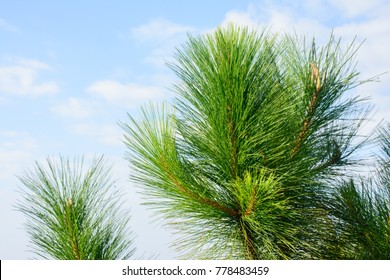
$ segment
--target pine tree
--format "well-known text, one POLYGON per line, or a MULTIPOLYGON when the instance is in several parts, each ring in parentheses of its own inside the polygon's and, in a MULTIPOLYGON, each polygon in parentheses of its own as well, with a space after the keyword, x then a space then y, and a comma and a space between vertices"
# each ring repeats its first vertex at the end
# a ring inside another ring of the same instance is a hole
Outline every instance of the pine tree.
MULTIPOLYGON (((273 34, 265 30, 258 32, 230 25, 205 35, 190 36, 187 43, 178 49, 170 66, 180 79, 174 86, 176 97, 171 104, 149 105, 142 108, 139 120, 130 116, 126 122, 122 122, 131 170, 131 179, 141 187, 150 206, 178 231, 177 248, 188 258, 283 259, 354 258, 358 245, 348 245, 353 228, 349 215, 359 219, 353 212, 346 214, 338 206, 348 204, 347 196, 366 199, 364 193, 354 192, 353 184, 345 185, 356 173, 354 168, 361 162, 356 153, 364 146, 365 138, 358 135, 372 108, 364 99, 346 94, 351 89, 361 84, 354 66, 357 46, 353 43, 343 50, 341 42, 332 35, 325 46, 318 47, 314 39, 310 44, 293 36, 273 34)), ((361 244, 356 233, 354 244, 361 244)), ((388 239, 384 241, 388 249, 388 239)))
POLYGON ((17 209, 26 216, 26 227, 34 253, 45 259, 71 260, 126 259, 132 256, 134 252, 131 234, 127 227, 129 219, 129 212, 121 209, 121 192, 115 189, 115 181, 110 178, 109 170, 103 157, 97 158, 93 160, 90 167, 86 169, 83 158, 76 158, 72 161, 61 156, 59 160, 48 158, 44 164, 36 163, 35 170, 25 172, 23 176, 18 176, 24 186, 21 190, 23 198, 17 205, 17 209))

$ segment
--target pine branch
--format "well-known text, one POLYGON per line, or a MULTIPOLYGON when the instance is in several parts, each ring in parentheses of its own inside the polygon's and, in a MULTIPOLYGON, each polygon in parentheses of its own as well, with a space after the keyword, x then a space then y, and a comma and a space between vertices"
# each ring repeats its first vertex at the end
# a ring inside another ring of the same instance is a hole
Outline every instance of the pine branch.
POLYGON ((320 171, 325 169, 335 164, 340 161, 341 157, 342 157, 342 153, 339 146, 338 145, 334 139, 333 142, 334 148, 332 156, 330 159, 319 166, 315 168, 315 171, 320 171))
POLYGON ((227 106, 227 124, 228 130, 230 137, 230 167, 232 178, 235 179, 237 175, 237 161, 238 163, 237 155, 238 157, 237 151, 235 133, 235 128, 234 123, 232 119, 231 112, 231 106, 229 103, 227 106))
POLYGON ((248 216, 252 214, 252 210, 253 211, 255 206, 257 193, 257 189, 255 187, 253 190, 253 194, 251 200, 249 202, 248 206, 246 210, 243 214, 243 216, 248 216))
POLYGON ((77 261, 81 259, 79 248, 78 241, 76 234, 77 229, 74 228, 75 226, 74 222, 75 218, 74 213, 75 215, 72 205, 72 199, 73 198, 69 197, 66 206, 65 219, 66 217, 66 223, 68 226, 68 230, 70 237, 71 242, 71 246, 73 253, 74 257, 77 261))
POLYGON ((239 221, 241 225, 241 230, 243 237, 245 248, 246 248, 245 257, 248 260, 255 260, 259 259, 254 246, 254 237, 251 233, 249 227, 248 229, 245 223, 246 222, 241 219, 239 221))
MULTIPOLYGON (((291 154, 294 155, 299 151, 305 140, 308 132, 310 128, 312 122, 312 118, 314 115, 317 107, 319 96, 321 89, 321 82, 319 70, 315 63, 310 62, 311 72, 311 83, 314 85, 315 89, 310 101, 307 111, 306 117, 303 123, 301 130, 297 138, 295 146, 291 154)), ((325 71, 323 77, 323 81, 325 81, 326 77, 325 71)))
POLYGON ((246 228, 245 223, 242 219, 252 214, 256 201, 257 190, 258 189, 254 188, 252 197, 245 212, 244 213, 240 213, 240 220, 243 237, 245 246, 246 246, 246 259, 253 260, 259 259, 259 258, 255 249, 254 244, 255 240, 253 235, 251 234, 251 230, 246 228))
POLYGON ((164 171, 167 175, 171 182, 176 186, 179 191, 185 194, 189 197, 197 201, 202 204, 210 206, 230 216, 234 217, 239 216, 239 212, 235 209, 231 209, 222 205, 215 201, 205 197, 202 197, 186 189, 171 172, 163 158, 161 156, 160 160, 164 169, 164 171))

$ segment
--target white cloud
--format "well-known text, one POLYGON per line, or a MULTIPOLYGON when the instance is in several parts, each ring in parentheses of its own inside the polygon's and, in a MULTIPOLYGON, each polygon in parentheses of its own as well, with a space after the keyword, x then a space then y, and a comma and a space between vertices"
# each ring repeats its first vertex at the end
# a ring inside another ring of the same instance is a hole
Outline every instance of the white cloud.
POLYGON ((77 98, 69 98, 65 101, 62 101, 61 103, 51 107, 50 110, 54 113, 63 117, 67 118, 78 119, 82 119, 87 118, 93 115, 94 110, 92 108, 91 101, 89 100, 85 100, 77 98))
POLYGON ((39 81, 38 76, 42 70, 53 70, 48 64, 37 60, 18 58, 13 57, 7 59, 7 65, 0 66, 0 94, 20 95, 39 96, 57 93, 59 91, 59 87, 57 83, 53 81, 39 81))
POLYGON ((92 137, 102 144, 113 146, 117 146, 122 145, 121 139, 123 134, 121 130, 118 125, 112 124, 102 124, 94 123, 88 122, 90 123, 79 123, 72 126, 72 131, 78 134, 87 136, 92 137))
POLYGON ((14 131, 0 131, 0 181, 12 181, 15 174, 25 165, 32 160, 32 155, 37 146, 37 142, 27 133, 14 131))
MULTIPOLYGON (((390 47, 390 19, 386 13, 374 18, 366 20, 362 22, 352 22, 335 28, 335 33, 351 41, 356 35, 359 41, 367 40, 363 44, 358 53, 359 57, 359 65, 363 68, 365 72, 369 72, 370 75, 377 75, 383 72, 390 70, 390 58, 388 54, 388 51, 390 47)), ((390 13, 390 5, 387 6, 390 13)))
POLYGON ((160 87, 154 86, 150 86, 142 85, 134 83, 123 84, 115 81, 110 80, 96 81, 87 88, 87 92, 93 95, 101 98, 108 102, 113 104, 130 108, 136 107, 141 104, 149 100, 160 100, 164 98, 164 90, 160 87))
POLYGON ((194 27, 173 22, 163 18, 156 18, 145 24, 134 28, 131 31, 132 37, 142 43, 149 43, 153 48, 149 55, 144 60, 145 63, 150 64, 159 68, 165 67, 165 62, 169 60, 172 57, 173 51, 185 41, 188 33, 192 33, 198 31, 194 27))
POLYGON ((242 26, 254 27, 255 28, 259 26, 260 25, 260 21, 257 14, 256 15, 256 10, 255 6, 251 5, 250 4, 246 11, 240 11, 234 10, 228 11, 225 15, 225 17, 221 24, 222 26, 226 26, 227 24, 232 23, 242 26))
POLYGON ((143 62, 154 66, 160 68, 161 68, 166 65, 165 64, 172 56, 174 48, 173 46, 171 47, 166 46, 158 48, 157 48, 151 51, 151 53, 145 58, 143 62))
POLYGON ((1 29, 8 32, 17 32, 19 29, 15 26, 6 21, 5 19, 1 18, 0 19, 0 29, 1 29))
POLYGON ((357 70, 360 70, 362 78, 369 78, 387 72, 387 73, 379 77, 380 83, 370 83, 358 88, 356 92, 362 96, 372 96, 372 101, 375 105, 377 110, 376 121, 383 119, 390 121, 390 100, 388 90, 390 87, 390 57, 387 52, 390 48, 390 19, 388 15, 390 11, 390 2, 378 1, 367 1, 367 3, 362 1, 357 1, 356 7, 349 9, 357 9, 348 13, 359 16, 365 13, 364 11, 366 8, 367 12, 362 18, 350 21, 335 28, 335 33, 348 41, 357 36, 358 41, 365 41, 358 51, 357 56, 358 61, 357 70))
POLYGON ((351 18, 360 16, 364 16, 371 15, 377 11, 377 8, 385 6, 389 2, 386 0, 369 0, 371 1, 363 0, 330 0, 331 4, 336 8, 340 10, 344 16, 351 18))
POLYGON ((25 254, 28 243, 26 233, 22 226, 25 220, 21 213, 14 210, 15 205, 20 196, 16 190, 20 183, 15 175, 22 175, 23 170, 27 169, 32 164, 34 157, 33 155, 38 146, 36 140, 27 133, 18 131, 0 131, 0 216, 0 220, 2 227, 0 234, 0 258, 14 259, 18 259, 22 256, 31 257, 29 253, 25 254))
POLYGON ((178 35, 186 34, 187 32, 194 31, 192 27, 175 23, 163 18, 157 18, 144 25, 138 26, 140 27, 133 28, 131 32, 133 36, 137 39, 142 40, 164 40, 169 39, 178 35))
POLYGON ((304 14, 301 9, 313 11, 320 9, 320 3, 316 2, 315 3, 309 2, 310 5, 293 6, 278 4, 267 0, 262 6, 249 5, 246 11, 242 11, 232 10, 226 13, 224 18, 221 24, 225 27, 228 23, 232 23, 243 26, 247 26, 256 29, 267 28, 274 32, 281 32, 294 33, 296 30, 298 34, 300 34, 311 37, 316 34, 329 34, 332 29, 320 23, 320 20, 312 16, 306 17, 301 15, 304 14))

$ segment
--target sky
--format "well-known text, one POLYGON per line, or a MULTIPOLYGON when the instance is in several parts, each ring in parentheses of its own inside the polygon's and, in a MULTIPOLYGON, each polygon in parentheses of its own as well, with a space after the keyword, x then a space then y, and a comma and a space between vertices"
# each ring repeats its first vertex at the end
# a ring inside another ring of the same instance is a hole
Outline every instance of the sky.
POLYGON ((355 39, 358 44, 363 43, 357 54, 357 69, 362 80, 382 74, 379 82, 365 84, 355 89, 353 94, 371 98, 376 114, 371 123, 371 127, 382 119, 390 120, 390 74, 385 72, 390 71, 390 0, 306 0, 298 1, 229 0, 187 1, 169 0, 119 1, 86 0, 82 1, 0 0, 0 248, 0 259, 28 259, 35 256, 28 248, 28 237, 24 228, 24 217, 13 208, 20 197, 17 189, 22 186, 17 177, 27 170, 34 168, 34 162, 42 162, 48 156, 56 157, 61 156, 71 157, 83 155, 87 158, 104 155, 112 167, 112 174, 124 191, 125 207, 130 207, 132 215, 130 225, 135 234, 136 255, 151 256, 158 259, 175 259, 179 254, 170 246, 175 239, 173 233, 141 203, 145 201, 137 192, 141 189, 128 180, 129 168, 125 158, 126 149, 122 141, 123 131, 117 122, 126 122, 128 113, 135 117, 141 106, 151 100, 155 102, 169 101, 174 94, 170 89, 177 79, 165 63, 171 61, 174 53, 186 40, 188 34, 204 34, 230 22, 257 28, 268 28, 272 32, 293 33, 310 38, 314 36, 319 43, 325 43, 332 32, 347 44, 355 39))

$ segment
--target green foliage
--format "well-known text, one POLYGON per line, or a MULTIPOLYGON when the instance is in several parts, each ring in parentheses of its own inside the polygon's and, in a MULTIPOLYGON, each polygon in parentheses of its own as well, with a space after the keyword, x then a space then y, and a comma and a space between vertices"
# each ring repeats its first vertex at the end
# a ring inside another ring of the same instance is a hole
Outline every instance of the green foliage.
POLYGON ((390 170, 389 166, 390 158, 390 124, 386 127, 381 129, 378 138, 381 149, 382 155, 378 160, 378 167, 374 178, 367 180, 351 180, 345 183, 336 191, 331 204, 333 206, 332 213, 335 214, 338 235, 337 236, 337 242, 340 249, 342 258, 355 259, 390 259, 390 170))
POLYGON ((129 258, 133 253, 132 244, 127 227, 129 213, 120 209, 120 191, 114 191, 115 183, 109 176, 109 170, 105 165, 103 157, 95 159, 87 170, 83 165, 83 159, 77 158, 71 161, 62 157, 58 160, 47 158, 45 164, 37 163, 34 171, 30 171, 19 177, 24 186, 22 190, 23 200, 18 203, 17 207, 27 218, 27 229, 35 253, 45 259, 75 260, 88 259, 114 259, 129 258))
POLYGON ((390 216, 389 197, 380 196, 373 188, 373 184, 364 184, 357 186, 352 180, 342 186, 338 191, 334 202, 336 207, 333 211, 338 219, 337 228, 339 233, 337 241, 340 251, 341 257, 347 259, 390 259, 390 231, 389 218, 390 216))
POLYGON ((231 25, 226 28, 219 28, 213 33, 196 37, 190 36, 188 42, 175 54, 175 62, 169 65, 180 79, 173 87, 177 95, 172 105, 150 106, 142 108, 140 121, 129 116, 128 123, 122 123, 132 171, 131 178, 141 185, 150 205, 181 233, 181 237, 176 244, 189 258, 307 259, 344 257, 335 241, 340 235, 335 221, 338 214, 331 205, 338 182, 350 176, 358 161, 353 157, 364 142, 358 135, 359 128, 367 118, 370 108, 361 98, 345 96, 345 92, 361 83, 354 68, 354 57, 357 49, 352 43, 343 53, 340 42, 332 36, 327 44, 319 49, 313 40, 310 46, 294 37, 273 35, 265 31, 257 32, 231 25))

